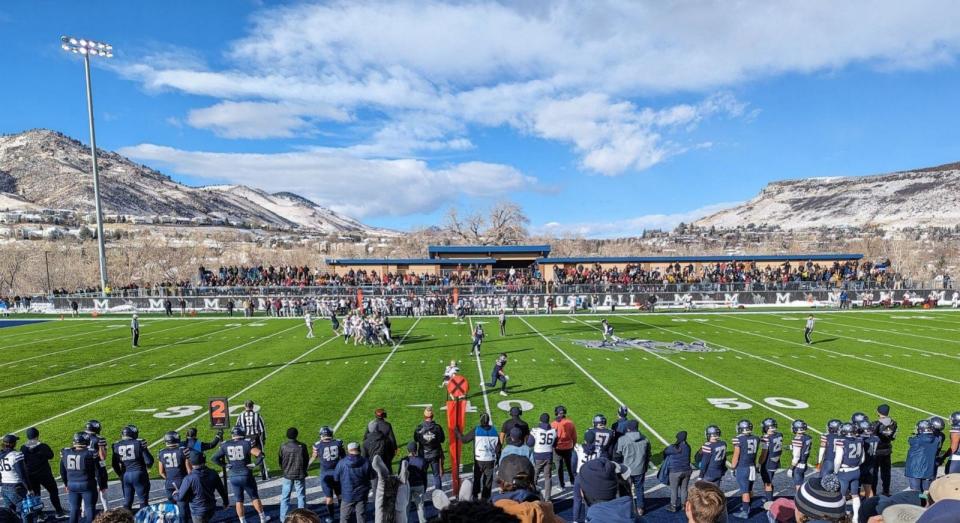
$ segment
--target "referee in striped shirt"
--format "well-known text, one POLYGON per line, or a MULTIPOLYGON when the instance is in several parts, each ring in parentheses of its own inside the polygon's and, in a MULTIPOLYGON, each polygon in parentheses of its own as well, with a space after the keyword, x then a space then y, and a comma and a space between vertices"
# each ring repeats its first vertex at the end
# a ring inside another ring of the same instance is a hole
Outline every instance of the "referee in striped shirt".
MULTIPOLYGON (((245 409, 238 418, 236 426, 245 429, 246 439, 250 442, 253 447, 263 450, 265 444, 266 434, 265 425, 263 419, 255 409, 255 404, 251 399, 244 402, 245 409)), ((260 469, 262 480, 268 480, 269 476, 262 451, 257 460, 257 465, 260 469)))

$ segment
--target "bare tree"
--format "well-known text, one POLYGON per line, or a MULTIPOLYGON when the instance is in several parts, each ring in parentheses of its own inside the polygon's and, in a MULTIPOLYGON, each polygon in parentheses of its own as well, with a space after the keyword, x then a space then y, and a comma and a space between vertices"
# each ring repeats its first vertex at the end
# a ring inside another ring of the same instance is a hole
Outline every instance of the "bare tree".
POLYGON ((527 227, 529 223, 529 219, 517 203, 505 201, 492 206, 485 216, 478 212, 462 218, 455 207, 451 207, 447 212, 446 218, 445 231, 456 239, 462 242, 481 245, 497 245, 517 243, 527 238, 527 227))

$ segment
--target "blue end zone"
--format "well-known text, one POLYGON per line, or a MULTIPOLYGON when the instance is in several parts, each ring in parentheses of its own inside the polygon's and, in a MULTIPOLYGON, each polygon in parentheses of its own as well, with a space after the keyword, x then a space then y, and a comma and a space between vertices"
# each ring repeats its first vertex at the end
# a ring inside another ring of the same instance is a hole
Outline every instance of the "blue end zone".
POLYGON ((50 320, 4 320, 0 319, 0 328, 13 327, 21 326, 26 325, 37 323, 44 323, 50 320))

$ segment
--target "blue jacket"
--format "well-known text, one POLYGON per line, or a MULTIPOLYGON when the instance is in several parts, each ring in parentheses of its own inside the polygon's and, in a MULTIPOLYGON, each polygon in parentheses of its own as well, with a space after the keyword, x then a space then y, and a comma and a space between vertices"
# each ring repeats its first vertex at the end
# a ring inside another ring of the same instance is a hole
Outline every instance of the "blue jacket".
POLYGON ((909 478, 932 479, 936 476, 936 456, 938 449, 938 440, 936 436, 932 434, 919 434, 909 438, 909 447, 905 463, 904 475, 909 478))
POLYGON ((525 445, 518 445, 508 444, 502 448, 500 460, 501 462, 507 456, 516 454, 525 457, 533 463, 533 452, 531 448, 525 445))
POLYGON ((684 441, 679 447, 672 445, 667 446, 663 452, 665 459, 665 463, 668 463, 667 467, 670 473, 675 473, 688 471, 692 470, 691 463, 691 447, 684 441))
POLYGON ((208 467, 195 467, 184 479, 176 496, 177 501, 189 504, 191 515, 200 517, 209 516, 217 511, 216 494, 219 493, 225 505, 228 499, 226 489, 217 473, 208 467))
POLYGON ((371 467, 369 461, 362 456, 350 454, 339 462, 334 472, 334 476, 341 486, 342 494, 341 499, 345 502, 352 502, 366 500, 370 492, 372 476, 371 475, 371 467))

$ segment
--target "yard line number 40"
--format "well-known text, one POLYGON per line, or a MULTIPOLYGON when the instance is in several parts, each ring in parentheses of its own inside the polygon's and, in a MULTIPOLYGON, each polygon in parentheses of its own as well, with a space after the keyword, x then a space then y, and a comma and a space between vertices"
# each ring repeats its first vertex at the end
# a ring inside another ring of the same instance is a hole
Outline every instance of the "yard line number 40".
MULTIPOLYGON (((721 409, 736 410, 747 410, 754 406, 750 403, 746 402, 735 397, 733 398, 706 398, 711 405, 721 409)), ((807 403, 796 399, 783 397, 765 397, 763 402, 772 407, 787 409, 805 409, 809 407, 807 403)))

